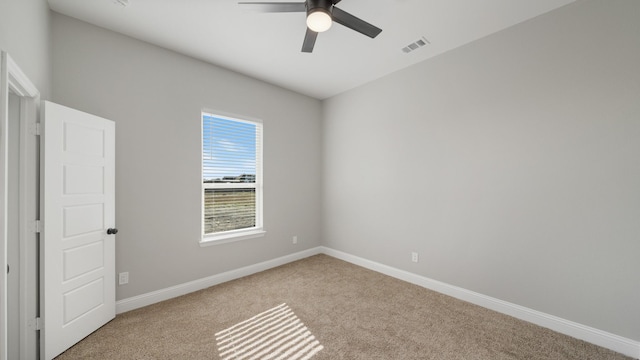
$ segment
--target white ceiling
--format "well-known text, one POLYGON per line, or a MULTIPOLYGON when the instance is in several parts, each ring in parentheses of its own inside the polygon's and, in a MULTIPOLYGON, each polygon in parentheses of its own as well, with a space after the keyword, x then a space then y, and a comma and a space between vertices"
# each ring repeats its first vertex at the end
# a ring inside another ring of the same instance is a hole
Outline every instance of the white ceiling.
MULTIPOLYGON (((57 12, 251 76, 319 99, 324 99, 519 23, 567 4, 576 0, 343 0, 336 6, 384 30, 377 38, 371 39, 336 23, 329 31, 319 34, 313 53, 300 53, 305 33, 305 13, 259 13, 250 11, 237 4, 238 0, 129 0, 129 6, 123 7, 114 0, 48 0, 51 9, 57 12), (424 36, 431 44, 407 54, 400 49, 424 36)), ((303 0, 278 0, 284 2, 302 2, 303 0)))

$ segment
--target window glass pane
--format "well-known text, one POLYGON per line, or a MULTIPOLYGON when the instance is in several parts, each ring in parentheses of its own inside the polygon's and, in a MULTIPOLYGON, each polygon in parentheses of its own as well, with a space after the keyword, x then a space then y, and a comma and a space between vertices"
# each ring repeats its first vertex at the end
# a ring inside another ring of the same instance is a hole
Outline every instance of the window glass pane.
POLYGON ((204 189, 204 218, 205 224, 204 229, 205 233, 211 233, 255 227, 256 212, 255 189, 235 188, 237 189, 204 189))
POLYGON ((221 182, 230 183, 236 182, 255 183, 256 169, 256 143, 257 128, 256 124, 203 115, 203 182, 208 183, 217 183, 221 182))

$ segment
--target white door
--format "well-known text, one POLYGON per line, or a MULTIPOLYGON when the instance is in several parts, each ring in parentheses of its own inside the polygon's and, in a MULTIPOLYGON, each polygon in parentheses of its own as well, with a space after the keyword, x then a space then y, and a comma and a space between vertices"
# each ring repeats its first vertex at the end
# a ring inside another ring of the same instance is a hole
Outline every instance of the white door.
POLYGON ((112 232, 115 224, 115 122, 52 103, 44 101, 41 109, 43 130, 41 137, 42 201, 41 205, 43 226, 41 241, 41 315, 45 326, 41 332, 41 358, 48 360, 58 355, 115 317, 115 236, 112 232))

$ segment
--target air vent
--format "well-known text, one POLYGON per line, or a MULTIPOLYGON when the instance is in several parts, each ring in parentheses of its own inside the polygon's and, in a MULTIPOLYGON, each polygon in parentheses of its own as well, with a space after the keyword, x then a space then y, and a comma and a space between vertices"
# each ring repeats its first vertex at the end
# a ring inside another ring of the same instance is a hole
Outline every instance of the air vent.
POLYGON ((418 40, 402 48, 403 53, 409 53, 431 43, 423 36, 418 40))

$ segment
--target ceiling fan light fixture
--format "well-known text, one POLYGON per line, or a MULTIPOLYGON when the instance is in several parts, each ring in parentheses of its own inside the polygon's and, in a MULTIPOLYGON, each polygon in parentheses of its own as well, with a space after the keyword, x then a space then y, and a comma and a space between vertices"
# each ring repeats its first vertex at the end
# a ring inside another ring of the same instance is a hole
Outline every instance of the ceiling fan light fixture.
POLYGON ((383 30, 335 6, 342 0, 305 0, 301 2, 283 2, 279 1, 275 2, 271 1, 253 2, 240 1, 238 4, 255 8, 264 12, 286 13, 290 12, 301 13, 306 12, 306 27, 305 35, 301 51, 305 53, 312 53, 319 33, 326 31, 331 28, 333 21, 348 28, 373 39, 383 30))
POLYGON ((330 13, 326 9, 320 8, 316 8, 308 13, 306 22, 309 29, 316 32, 322 32, 327 31, 331 27, 332 23, 332 19, 330 13))

